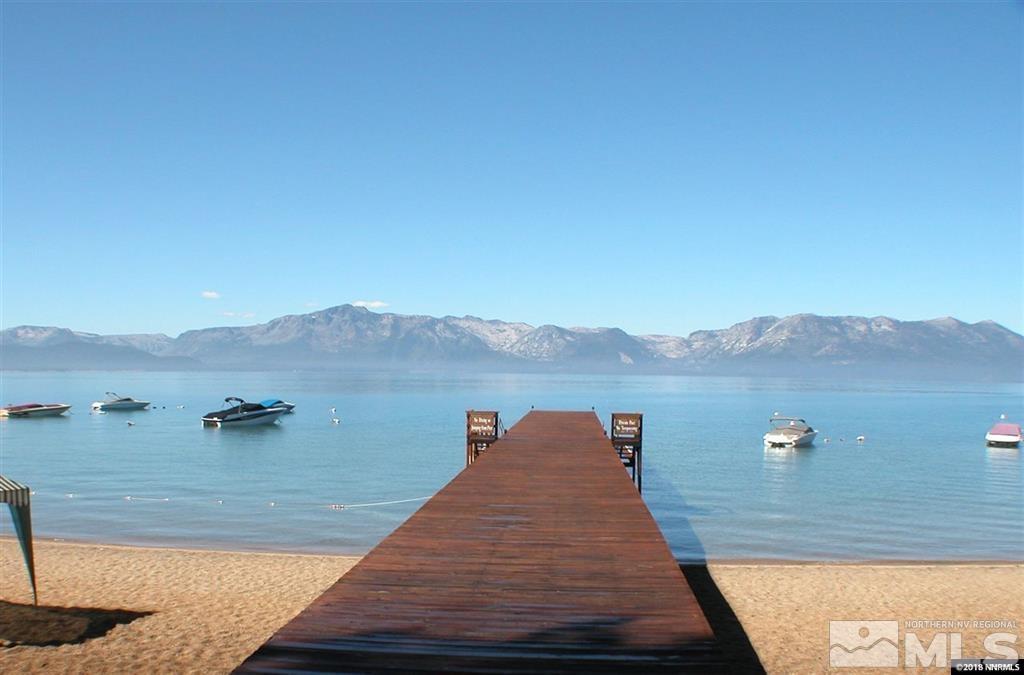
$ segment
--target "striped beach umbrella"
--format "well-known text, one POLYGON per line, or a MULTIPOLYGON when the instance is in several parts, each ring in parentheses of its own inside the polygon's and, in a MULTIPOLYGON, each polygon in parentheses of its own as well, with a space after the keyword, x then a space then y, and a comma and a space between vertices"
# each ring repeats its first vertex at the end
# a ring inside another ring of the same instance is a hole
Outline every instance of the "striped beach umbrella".
POLYGON ((10 509, 15 531, 20 544, 32 587, 34 603, 38 604, 36 588, 31 523, 30 497, 31 493, 28 487, 0 475, 0 503, 7 503, 10 509))

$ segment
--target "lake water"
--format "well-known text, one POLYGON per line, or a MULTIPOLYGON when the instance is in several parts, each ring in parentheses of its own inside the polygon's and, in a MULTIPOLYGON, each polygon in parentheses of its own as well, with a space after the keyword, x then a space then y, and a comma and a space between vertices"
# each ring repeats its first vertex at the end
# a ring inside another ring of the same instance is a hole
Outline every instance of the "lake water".
MULTIPOLYGON (((1024 559, 1024 463, 1020 450, 987 449, 982 436, 1001 413, 1024 418, 1022 385, 844 382, 741 378, 307 373, 2 373, 0 401, 66 402, 75 406, 65 418, 0 420, 0 472, 34 488, 33 517, 36 537, 150 545, 352 553, 367 552, 464 467, 464 410, 498 409, 508 427, 533 406, 544 409, 596 409, 605 425, 612 410, 645 412, 644 497, 679 559, 1024 559), (229 394, 256 401, 272 395, 297 403, 296 412, 270 428, 204 429, 198 419, 229 394), (805 418, 820 431, 815 448, 765 451, 760 440, 775 410, 805 418), (108 389, 154 401, 156 410, 91 415, 88 406, 108 389), (343 422, 332 425, 332 405, 343 422)), ((6 510, 0 516, 3 534, 12 534, 6 510)))

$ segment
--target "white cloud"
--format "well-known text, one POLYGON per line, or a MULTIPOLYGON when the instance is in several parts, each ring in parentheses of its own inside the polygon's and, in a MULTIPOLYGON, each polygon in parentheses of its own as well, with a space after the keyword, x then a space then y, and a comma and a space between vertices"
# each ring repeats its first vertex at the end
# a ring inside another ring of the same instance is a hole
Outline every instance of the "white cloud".
POLYGON ((231 318, 251 318, 255 317, 255 313, 251 312, 242 312, 226 311, 221 313, 223 316, 231 318))
POLYGON ((206 299, 220 299, 221 296, 219 292, 211 290, 203 290, 200 295, 206 299))
POLYGON ((361 307, 371 309, 377 309, 387 307, 389 303, 379 300, 357 300, 351 303, 354 307, 361 307))
POLYGON ((304 306, 308 308, 313 308, 318 306, 320 304, 316 301, 309 301, 304 303, 304 306))

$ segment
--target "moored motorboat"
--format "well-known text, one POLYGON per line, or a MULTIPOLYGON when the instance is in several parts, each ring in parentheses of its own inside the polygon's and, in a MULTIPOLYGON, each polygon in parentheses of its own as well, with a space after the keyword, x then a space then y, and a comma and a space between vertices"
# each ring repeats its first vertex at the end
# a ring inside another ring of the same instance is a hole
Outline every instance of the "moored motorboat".
POLYGON ((259 403, 265 407, 282 407, 286 409, 286 414, 290 414, 294 412, 295 404, 275 398, 267 398, 259 403))
POLYGON ((764 445, 768 447, 803 447, 811 445, 818 432, 808 425, 806 421, 800 418, 787 417, 776 414, 770 419, 771 429, 763 437, 764 445))
POLYGON ((93 410, 109 411, 118 411, 141 410, 146 408, 150 405, 150 401, 143 401, 135 399, 131 397, 122 397, 113 392, 106 392, 108 398, 102 401, 93 402, 91 406, 93 410))
POLYGON ((0 408, 0 416, 9 417, 39 417, 56 416, 61 415, 69 410, 72 406, 68 404, 50 403, 52 404, 28 403, 27 404, 9 405, 4 408, 0 408))
POLYGON ((223 410, 210 412, 202 417, 203 426, 220 427, 239 427, 272 424, 282 415, 286 413, 287 409, 283 407, 269 407, 256 403, 247 403, 243 399, 235 397, 229 397, 224 400, 231 406, 223 410))
POLYGON ((985 437, 987 445, 997 447, 1017 447, 1020 443, 1022 439, 1022 432, 1020 424, 1005 422, 1001 422, 996 424, 987 432, 985 437))

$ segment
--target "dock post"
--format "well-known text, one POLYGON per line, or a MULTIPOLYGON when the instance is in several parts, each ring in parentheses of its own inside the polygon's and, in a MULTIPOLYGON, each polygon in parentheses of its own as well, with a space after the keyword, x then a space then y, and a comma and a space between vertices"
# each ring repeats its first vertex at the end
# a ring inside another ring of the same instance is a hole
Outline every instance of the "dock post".
POLYGON ((643 413, 611 413, 611 441, 620 459, 625 467, 631 470, 631 474, 638 491, 642 493, 642 447, 643 425, 643 413))
POLYGON ((479 456, 483 452, 499 438, 500 422, 498 411, 480 411, 468 410, 466 428, 466 467, 470 466, 479 456))

